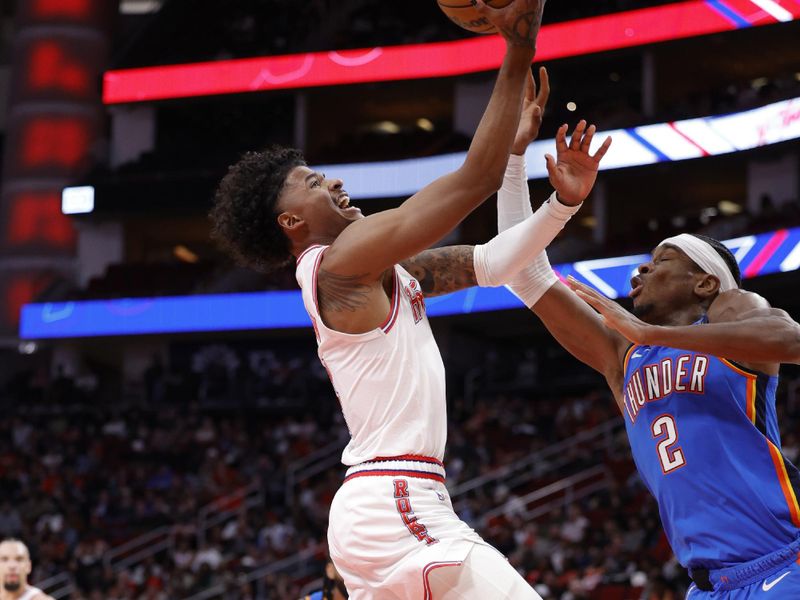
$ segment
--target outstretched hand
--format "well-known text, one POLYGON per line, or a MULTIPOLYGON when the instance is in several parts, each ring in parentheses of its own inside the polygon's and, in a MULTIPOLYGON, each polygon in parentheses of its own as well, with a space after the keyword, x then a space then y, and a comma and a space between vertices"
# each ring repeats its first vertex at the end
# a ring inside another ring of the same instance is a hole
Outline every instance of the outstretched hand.
POLYGON ((512 148, 512 154, 523 155, 529 144, 538 137, 550 91, 549 77, 546 68, 542 66, 539 70, 539 75, 541 86, 537 95, 537 87, 533 74, 529 73, 526 87, 526 91, 519 125, 512 148))
POLYGON ((482 0, 472 0, 478 13, 494 25, 509 45, 527 48, 532 50, 536 50, 536 43, 541 24, 543 12, 546 0, 514 0, 505 7, 497 8, 489 6, 482 0))
POLYGON ((566 283, 575 293, 579 297, 596 310, 601 316, 605 325, 611 329, 615 330, 632 343, 640 345, 649 345, 649 335, 652 330, 652 326, 642 321, 615 302, 604 296, 589 286, 584 284, 569 276, 566 283))
POLYGON ((556 136, 557 160, 550 154, 545 155, 550 182, 557 192, 560 200, 569 205, 574 206, 580 204, 588 195, 595 183, 600 162, 608 150, 612 141, 611 137, 607 137, 594 155, 590 155, 589 151, 596 129, 595 125, 590 125, 587 130, 587 124, 585 120, 581 120, 576 127, 568 144, 566 140, 568 125, 564 124, 559 129, 556 136))

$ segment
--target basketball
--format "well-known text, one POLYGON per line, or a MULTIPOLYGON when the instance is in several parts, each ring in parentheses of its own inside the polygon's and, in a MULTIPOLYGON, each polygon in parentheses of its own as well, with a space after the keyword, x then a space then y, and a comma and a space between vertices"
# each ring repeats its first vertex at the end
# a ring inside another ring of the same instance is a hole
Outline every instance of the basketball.
MULTIPOLYGON (((496 28, 484 17, 479 14, 471 0, 437 0, 438 5, 451 21, 463 28, 476 33, 487 34, 496 32, 496 28)), ((509 4, 514 0, 485 0, 487 5, 496 8, 502 8, 509 4)))

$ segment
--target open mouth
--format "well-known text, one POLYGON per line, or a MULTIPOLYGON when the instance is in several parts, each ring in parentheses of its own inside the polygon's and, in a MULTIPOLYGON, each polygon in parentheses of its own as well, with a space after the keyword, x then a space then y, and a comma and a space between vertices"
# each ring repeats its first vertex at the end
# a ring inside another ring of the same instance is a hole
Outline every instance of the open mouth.
POLYGON ((350 197, 346 194, 341 194, 335 201, 339 209, 344 209, 350 207, 350 197))
POLYGON ((631 279, 630 284, 632 288, 628 295, 630 298, 635 299, 641 292, 643 288, 643 283, 640 277, 636 276, 631 279))

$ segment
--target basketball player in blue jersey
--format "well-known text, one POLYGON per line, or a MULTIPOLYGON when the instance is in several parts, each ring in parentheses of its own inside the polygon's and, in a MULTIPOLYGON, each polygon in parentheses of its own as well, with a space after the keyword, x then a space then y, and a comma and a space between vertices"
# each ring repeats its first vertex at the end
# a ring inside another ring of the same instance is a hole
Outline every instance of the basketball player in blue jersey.
MULTIPOLYGON (((780 363, 800 363, 800 326, 786 312, 771 307, 764 298, 741 289, 740 270, 733 255, 721 243, 706 236, 682 234, 660 242, 632 280, 633 314, 589 287, 571 279, 566 286, 554 275, 544 251, 510 285, 568 352, 606 377, 625 422, 634 460, 641 477, 658 502, 662 522, 677 558, 689 571, 693 581, 687 597, 691 600, 800 599, 800 473, 782 454, 774 400, 780 363)), ((517 138, 498 200, 498 224, 501 232, 531 213, 523 153, 538 131, 544 105, 519 128, 528 135, 517 138)), ((548 158, 548 170, 577 188, 594 178, 593 170, 574 163, 569 175, 557 172, 565 163, 560 157, 581 147, 580 124, 570 142, 561 135, 557 141, 558 163, 548 158)))

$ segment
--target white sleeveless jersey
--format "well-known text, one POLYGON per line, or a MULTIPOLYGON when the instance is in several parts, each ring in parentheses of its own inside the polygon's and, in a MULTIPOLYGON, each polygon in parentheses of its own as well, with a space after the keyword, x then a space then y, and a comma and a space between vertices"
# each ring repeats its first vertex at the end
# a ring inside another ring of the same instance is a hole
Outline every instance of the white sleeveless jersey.
POLYGON ((31 600, 39 595, 44 595, 44 592, 38 588, 32 586, 28 586, 26 590, 17 600, 31 600))
POLYGON ((425 313, 425 303, 419 284, 407 271, 398 265, 394 267, 395 277, 390 311, 383 326, 362 334, 346 334, 327 328, 320 315, 316 298, 317 274, 321 260, 327 246, 311 246, 298 258, 296 272, 306 310, 311 318, 317 338, 319 356, 328 373, 341 405, 352 438, 343 453, 342 462, 346 465, 355 465, 374 458, 419 455, 443 460, 447 432, 444 365, 425 313))

